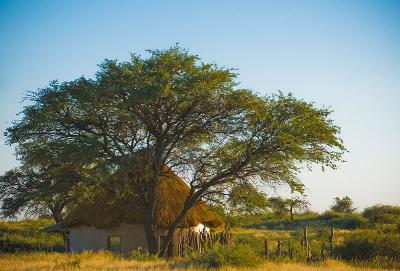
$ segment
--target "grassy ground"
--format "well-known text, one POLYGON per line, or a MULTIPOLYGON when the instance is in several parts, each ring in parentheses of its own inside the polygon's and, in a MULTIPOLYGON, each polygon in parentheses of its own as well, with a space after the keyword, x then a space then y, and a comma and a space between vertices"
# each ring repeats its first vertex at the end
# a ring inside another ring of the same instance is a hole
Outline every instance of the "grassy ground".
POLYGON ((4 221, 0 220, 0 252, 30 251, 64 251, 64 242, 62 236, 58 234, 50 234, 40 231, 40 228, 54 224, 53 219, 25 219, 27 220, 11 221, 4 221))
MULTIPOLYGON (((4 271, 24 271, 41 270, 45 271, 50 270, 94 270, 98 271, 107 270, 141 270, 145 271, 166 270, 202 270, 198 267, 184 266, 178 262, 158 260, 147 262, 125 259, 113 256, 109 253, 102 252, 96 253, 68 254, 57 253, 28 253, 6 254, 0 254, 0 269, 4 271)), ((376 269, 352 266, 343 262, 334 260, 328 260, 321 263, 315 264, 276 262, 270 262, 266 261, 256 268, 244 268, 226 267, 218 270, 267 270, 290 271, 320 271, 324 270, 329 271, 347 271, 370 270, 385 270, 383 269, 376 269)))
MULTIPOLYGON (((249 244, 255 248, 261 253, 264 251, 264 240, 268 239, 271 251, 276 251, 277 241, 281 241, 282 249, 284 251, 288 249, 287 247, 290 240, 292 246, 297 246, 300 250, 300 240, 303 236, 303 229, 298 229, 291 233, 285 230, 273 230, 263 229, 247 228, 235 227, 230 230, 234 235, 236 241, 249 244)), ((315 230, 317 229, 309 228, 308 232, 311 248, 314 255, 320 255, 321 246, 323 240, 327 245, 328 243, 330 232, 330 228, 315 230)), ((334 241, 335 245, 342 243, 345 237, 355 231, 350 230, 336 229, 334 241)))
MULTIPOLYGON (((301 227, 290 233, 285 230, 259 228, 235 227, 231 229, 237 244, 250 246, 257 254, 259 259, 264 252, 264 240, 269 239, 269 250, 272 258, 276 258, 277 240, 281 241, 281 257, 270 262, 263 260, 256 270, 291 270, 295 271, 310 270, 378 270, 372 268, 379 267, 379 271, 385 268, 400 269, 399 253, 400 249, 400 235, 392 225, 379 225, 379 229, 359 229, 355 230, 335 229, 335 248, 339 246, 352 235, 356 235, 352 243, 339 253, 334 252, 336 256, 350 260, 357 258, 361 251, 375 256, 354 265, 344 261, 320 261, 321 242, 328 243, 329 228, 309 228, 309 236, 312 260, 316 264, 306 264, 305 259, 305 253, 300 244, 300 240, 303 233, 301 227), (288 251, 290 243, 293 253, 293 259, 289 263, 288 251), (344 257, 348 254, 352 257, 344 257)), ((187 261, 173 262, 157 261, 147 262, 123 259, 104 253, 65 254, 54 251, 64 251, 64 246, 62 238, 59 234, 50 234, 39 231, 40 228, 53 223, 52 219, 37 219, 11 222, 0 221, 0 253, 0 270, 150 270, 187 270, 187 261)), ((256 262, 249 259, 243 252, 235 248, 238 255, 244 257, 249 262, 256 262)), ((237 268, 229 267, 221 270, 246 270, 237 268)), ((216 256, 211 254, 208 260, 213 260, 216 256)), ((200 270, 192 267, 188 270, 200 270)), ((233 255, 229 251, 228 255, 233 255)))

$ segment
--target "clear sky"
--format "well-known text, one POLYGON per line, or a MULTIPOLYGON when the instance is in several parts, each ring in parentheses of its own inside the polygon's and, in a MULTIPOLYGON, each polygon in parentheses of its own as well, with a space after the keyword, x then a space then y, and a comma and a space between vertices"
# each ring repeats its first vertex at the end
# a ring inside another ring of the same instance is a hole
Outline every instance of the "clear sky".
MULTIPOLYGON (((206 60, 214 62, 222 66, 237 68, 240 75, 241 86, 266 94, 280 90, 293 93, 296 97, 315 102, 317 106, 325 105, 334 110, 333 117, 336 123, 342 127, 342 136, 349 151, 338 170, 321 172, 319 168, 309 172, 305 171, 300 175, 307 187, 312 209, 319 211, 328 208, 333 197, 349 195, 360 209, 376 203, 400 204, 400 104, 400 1, 233 1, 97 1, 93 0, 73 1, 36 1, 0 0, 0 130, 4 131, 17 116, 23 107, 22 99, 26 91, 44 87, 52 80, 72 80, 82 75, 90 77, 96 72, 98 64, 105 58, 128 60, 130 52, 144 54, 145 49, 165 49, 177 43, 206 60)), ((17 165, 13 147, 0 144, 0 174, 17 165)))

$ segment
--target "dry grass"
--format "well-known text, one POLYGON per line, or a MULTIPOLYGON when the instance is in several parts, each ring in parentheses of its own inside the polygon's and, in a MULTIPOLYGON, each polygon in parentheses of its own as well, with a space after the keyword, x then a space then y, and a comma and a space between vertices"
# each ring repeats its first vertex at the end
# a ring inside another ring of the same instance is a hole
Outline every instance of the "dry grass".
MULTIPOLYGON (((113 257, 110 253, 104 252, 93 253, 87 252, 88 253, 76 254, 48 253, 34 253, 0 254, 0 269, 5 271, 62 270, 105 270, 109 271, 124 270, 140 270, 145 271, 168 270, 201 270, 200 268, 190 267, 189 268, 177 263, 160 260, 148 262, 142 262, 115 257, 113 257)), ((363 268, 351 266, 343 262, 330 260, 319 264, 289 263, 265 262, 257 268, 250 268, 252 269, 230 267, 219 269, 228 271, 251 270, 259 270, 298 271, 303 271, 307 270, 314 271, 347 271, 370 270, 377 270, 375 269, 363 268)))
POLYGON ((272 239, 286 239, 290 237, 290 233, 289 231, 279 230, 257 229, 253 228, 247 228, 233 227, 231 230, 232 233, 236 235, 238 234, 241 235, 247 235, 257 237, 272 239))

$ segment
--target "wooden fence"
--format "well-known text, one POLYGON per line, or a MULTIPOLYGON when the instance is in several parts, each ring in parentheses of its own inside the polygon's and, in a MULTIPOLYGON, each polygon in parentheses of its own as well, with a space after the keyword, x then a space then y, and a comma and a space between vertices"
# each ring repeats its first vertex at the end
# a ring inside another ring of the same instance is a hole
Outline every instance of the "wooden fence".
MULTIPOLYGON (((309 228, 305 227, 303 232, 303 236, 300 241, 300 244, 305 254, 307 260, 310 261, 312 256, 311 253, 311 249, 309 240, 308 235, 308 229, 309 228)), ((267 258, 273 255, 280 257, 282 253, 282 249, 283 243, 279 240, 275 242, 277 242, 276 251, 275 253, 270 250, 271 240, 266 239, 264 242, 264 254, 267 258)), ((329 245, 329 256, 332 257, 334 252, 334 237, 335 233, 334 228, 331 228, 330 234, 328 239, 329 245)), ((328 249, 327 249, 324 240, 321 245, 320 255, 323 260, 327 258, 328 249)), ((291 241, 289 240, 287 244, 288 248, 288 254, 290 258, 293 258, 293 253, 294 253, 291 241)))
POLYGON ((233 237, 228 226, 223 232, 213 233, 204 231, 199 233, 200 232, 195 232, 191 230, 186 231, 182 231, 178 233, 178 256, 182 257, 193 251, 196 252, 202 252, 205 248, 213 246, 215 243, 219 243, 223 245, 227 244, 231 244, 233 240, 233 237))
MULTIPOLYGON (((195 232, 191 230, 181 231, 178 233, 177 240, 177 250, 175 256, 181 257, 186 255, 191 252, 203 252, 208 247, 210 247, 217 243, 224 245, 233 243, 233 236, 230 231, 230 228, 226 228, 223 232, 214 233, 203 231, 205 232, 195 232)), ((294 253, 293 244, 294 240, 290 240, 284 243, 284 242, 280 240, 274 241, 266 239, 264 241, 264 254, 267 258, 272 257, 281 257, 284 248, 287 248, 287 256, 293 259, 294 253), (276 252, 270 249, 272 242, 276 242, 276 252)), ((320 255, 321 259, 325 259, 329 256, 333 257, 334 247, 334 239, 335 231, 333 227, 328 238, 329 246, 328 248, 323 240, 321 246, 320 255)), ((310 244, 309 240, 308 229, 306 226, 303 231, 303 236, 300 240, 300 244, 307 260, 311 261, 312 257, 310 244)))

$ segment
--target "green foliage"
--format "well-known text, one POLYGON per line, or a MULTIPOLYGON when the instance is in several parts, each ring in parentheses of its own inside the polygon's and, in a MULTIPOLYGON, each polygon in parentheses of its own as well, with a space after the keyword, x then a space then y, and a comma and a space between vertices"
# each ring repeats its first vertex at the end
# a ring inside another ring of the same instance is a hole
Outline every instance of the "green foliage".
POLYGON ((332 210, 328 210, 317 217, 322 220, 326 220, 339 219, 344 217, 346 215, 342 213, 340 213, 332 210))
POLYGON ((0 216, 8 218, 14 218, 18 215, 33 215, 38 216, 51 215, 57 222, 61 220, 61 214, 66 204, 72 201, 73 197, 71 192, 74 185, 84 180, 84 170, 74 165, 66 163, 59 165, 52 163, 48 165, 41 164, 34 167, 26 163, 17 168, 7 171, 4 175, 0 176, 0 216))
MULTIPOLYGON (((293 221, 294 229, 300 229, 304 227, 311 227, 319 229, 326 227, 330 228, 332 227, 340 229, 354 229, 366 226, 368 221, 363 217, 359 214, 349 214, 339 213, 331 211, 327 211, 320 215, 311 213, 309 214, 299 214, 295 217, 293 221)), ((231 220, 236 222, 236 224, 244 227, 267 228, 269 229, 284 230, 288 229, 289 223, 286 218, 284 219, 277 219, 273 217, 267 215, 265 216, 251 217, 239 218, 237 217, 231 220)))
POLYGON ((256 236, 252 234, 242 234, 238 233, 240 234, 235 234, 235 244, 242 245, 247 245, 254 249, 257 253, 261 255, 263 253, 264 249, 264 243, 265 237, 263 236, 256 236))
MULTIPOLYGON (((146 203, 144 213, 148 215, 147 227, 154 223, 155 196, 164 167, 168 165, 188 177, 186 181, 192 185, 194 193, 190 193, 182 210, 187 211, 203 197, 224 203, 228 201, 226 193, 244 185, 261 192, 260 186, 288 185, 292 191, 303 192, 304 186, 297 177, 304 165, 317 164, 335 169, 346 150, 340 137, 340 128, 333 123, 330 110, 280 92, 274 95, 263 97, 248 89, 239 89, 236 80, 237 74, 231 69, 220 68, 215 64, 205 63, 197 56, 177 46, 163 50, 149 50, 149 58, 133 55, 127 63, 108 59, 102 63, 95 78, 89 79, 82 77, 70 82, 54 82, 30 96, 30 104, 24 108, 21 119, 8 128, 5 134, 8 144, 16 144, 18 158, 33 168, 54 163, 58 165, 73 164, 90 171, 90 180, 82 184, 95 189, 74 189, 80 199, 86 195, 81 191, 99 191, 95 188, 118 190, 122 195, 133 194, 146 203), (139 164, 135 159, 139 153, 147 155, 139 164)), ((155 236, 149 236, 149 248, 153 254, 157 251, 155 236)), ((185 214, 176 216, 175 225, 179 225, 185 214)), ((77 184, 66 181, 68 189, 77 184)), ((172 236, 172 227, 168 236, 172 236)))
POLYGON ((374 205, 376 206, 369 207, 364 210, 362 214, 364 217, 368 219, 370 223, 375 224, 379 223, 388 224, 395 224, 400 223, 400 206, 380 205, 374 205))
POLYGON ((231 190, 228 201, 229 201, 229 211, 235 214, 261 214, 266 212, 268 207, 268 200, 266 196, 263 192, 258 191, 258 188, 248 183, 245 184, 236 186, 231 190))
POLYGON ((272 217, 271 214, 265 213, 267 214, 259 214, 255 215, 249 214, 228 214, 224 212, 217 212, 223 215, 222 216, 227 224, 228 222, 230 226, 235 227, 245 227, 255 225, 257 225, 272 217))
POLYGON ((345 238, 343 243, 335 249, 335 253, 341 257, 345 259, 349 259, 370 260, 376 257, 386 257, 395 259, 400 260, 400 234, 383 234, 375 230, 358 230, 345 238))
POLYGON ((213 246, 207 249, 203 252, 190 255, 186 261, 189 264, 212 268, 216 268, 226 266, 254 267, 261 262, 261 258, 252 247, 246 244, 226 245, 221 245, 218 243, 213 246))
POLYGON ((367 222, 367 220, 360 215, 358 214, 350 214, 352 215, 347 215, 341 218, 335 218, 329 221, 328 222, 328 226, 331 227, 343 229, 355 229, 360 228, 365 226, 367 222))
POLYGON ((351 198, 347 196, 342 197, 344 198, 335 197, 334 199, 334 203, 331 206, 331 210, 335 212, 342 213, 354 213, 356 210, 357 209, 353 207, 353 202, 351 198))
POLYGON ((141 261, 151 261, 158 260, 159 258, 157 254, 151 254, 148 250, 141 247, 138 247, 137 249, 130 252, 129 255, 130 259, 141 261))
POLYGON ((49 219, 35 219, 31 220, 25 220, 13 222, 0 221, 0 251, 3 252, 32 251, 39 251, 43 252, 52 251, 65 251, 64 242, 62 236, 58 234, 51 234, 40 231, 40 228, 53 224, 55 220, 49 219))
MULTIPOLYGON (((134 176, 132 158, 137 151, 151 150, 151 160, 157 161, 159 169, 165 164, 182 165, 179 169, 186 172, 196 172, 196 187, 201 191, 223 191, 238 185, 237 180, 249 183, 256 178, 270 184, 274 182, 285 183, 295 191, 301 191, 303 186, 296 177, 302 163, 315 163, 334 168, 341 160, 345 149, 339 136, 341 131, 330 118, 331 111, 325 108, 316 108, 314 104, 280 93, 263 98, 246 89, 237 89, 236 75, 232 70, 201 62, 200 58, 179 47, 175 46, 166 50, 150 50, 148 59, 133 54, 129 62, 105 61, 94 79, 80 78, 70 82, 54 82, 30 96, 31 104, 25 107, 20 121, 15 122, 5 133, 9 144, 17 144, 18 157, 33 166, 43 162, 56 161, 61 164, 73 162, 103 171, 102 178, 109 181, 110 174, 121 172, 119 177, 134 176)), ((151 175, 135 183, 136 188, 157 189, 147 184, 159 170, 153 168, 151 175)), ((138 195, 144 195, 143 191, 136 191, 138 195)))

